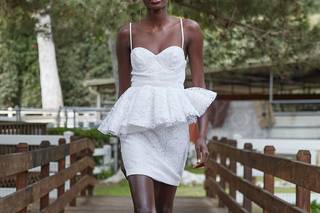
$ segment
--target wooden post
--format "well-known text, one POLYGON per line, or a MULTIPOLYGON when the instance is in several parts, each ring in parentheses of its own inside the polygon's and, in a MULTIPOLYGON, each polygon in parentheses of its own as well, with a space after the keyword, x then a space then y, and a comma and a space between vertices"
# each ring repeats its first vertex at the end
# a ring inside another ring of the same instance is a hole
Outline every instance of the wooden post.
MULTIPOLYGON (((74 153, 70 155, 70 166, 74 163, 76 162, 77 158, 77 153, 74 153)), ((76 175, 74 175, 70 180, 70 188, 71 190, 72 186, 76 184, 76 175)), ((69 204, 71 206, 76 206, 76 198, 75 198, 71 200, 69 204)), ((72 141, 69 143, 75 143, 75 138, 77 137, 71 136, 70 140, 72 141)))
MULTIPOLYGON (((217 154, 214 150, 213 148, 211 151, 211 156, 213 157, 211 157, 213 161, 217 162, 217 154)), ((217 173, 215 169, 211 174, 212 174, 211 176, 216 183, 217 180, 217 173)), ((213 138, 212 136, 212 141, 213 143, 217 143, 218 141, 218 139, 215 135, 213 138)), ((216 199, 217 195, 214 190, 210 190, 213 192, 211 194, 214 199, 215 197, 216 199)), ((212 189, 212 187, 209 188, 212 189)))
MULTIPOLYGON (((80 158, 83 158, 87 156, 88 155, 87 152, 88 154, 88 149, 83 149, 85 150, 81 150, 80 154, 80 158)), ((88 168, 86 168, 82 170, 81 173, 81 177, 86 176, 84 175, 88 174, 88 168)), ((80 193, 80 196, 86 196, 86 191, 87 187, 83 189, 82 189, 80 193)))
POLYGON ((208 180, 210 176, 210 172, 208 168, 206 167, 205 166, 205 170, 204 172, 205 176, 205 180, 203 186, 204 189, 206 194, 206 197, 210 197, 211 199, 213 197, 213 193, 208 181, 208 180))
MULTIPOLYGON (((302 187, 297 185, 296 188, 296 206, 305 210, 308 212, 310 212, 310 191, 302 187)), ((298 161, 300 161, 311 164, 311 153, 307 150, 299 150, 296 157, 298 161)))
MULTIPOLYGON (((237 169, 236 162, 234 159, 229 159, 230 161, 229 168, 234 174, 235 176, 237 172, 236 169, 237 169)), ((236 199, 236 190, 232 187, 229 185, 229 194, 232 198, 236 199)), ((228 142, 231 147, 232 145, 235 149, 237 146, 237 141, 235 140, 229 140, 228 142)))
MULTIPOLYGON (((42 210, 49 206, 49 193, 48 193, 44 195, 40 198, 40 210, 42 210)), ((40 178, 42 179, 48 177, 49 175, 49 168, 50 162, 41 166, 40 178)), ((40 145, 40 148, 48 148, 50 146, 50 142, 45 140, 46 141, 42 141, 40 145)))
MULTIPOLYGON (((63 170, 65 169, 65 157, 64 157, 58 160, 58 173, 59 173, 63 170)), ((62 196, 64 194, 65 190, 65 184, 63 183, 62 185, 58 186, 57 190, 58 198, 62 196)), ((66 144, 66 142, 64 138, 60 138, 59 141, 59 146, 62 145, 66 144)), ((64 213, 64 210, 61 210, 60 213, 64 213)))
MULTIPOLYGON (((93 185, 89 185, 88 188, 88 194, 89 196, 93 196, 94 185, 93 187, 93 185)), ((93 168, 88 167, 88 171, 87 169, 89 175, 92 176, 93 176, 93 168)), ((89 155, 92 159, 93 157, 93 151, 89 149, 88 150, 88 157, 89 155)))
MULTIPOLYGON (((252 168, 247 166, 248 165, 244 165, 244 179, 245 179, 250 182, 252 182, 252 168)), ((251 200, 244 196, 243 201, 243 207, 250 213, 252 212, 252 204, 251 200)), ((244 145, 244 149, 250 151, 252 151, 253 147, 251 143, 245 143, 244 145)))
MULTIPOLYGON (((220 180, 219 184, 224 191, 226 187, 226 184, 224 179, 219 173, 220 180)), ((220 164, 225 167, 226 167, 226 157, 220 154, 219 153, 220 160, 220 164)), ((220 207, 225 207, 224 203, 223 203, 222 199, 219 198, 218 205, 220 207)), ((227 143, 227 139, 224 137, 222 138, 221 138, 220 142, 223 143, 227 143)))
MULTIPOLYGON (((263 179, 264 181, 264 189, 272 193, 274 193, 274 176, 273 176, 269 174, 264 173, 263 179)), ((275 154, 275 150, 274 146, 265 146, 264 149, 264 154, 269 155, 273 155, 275 154)), ((264 209, 263 212, 265 213, 269 213, 264 209)))
MULTIPOLYGON (((20 189, 27 187, 28 181, 28 170, 16 174, 16 190, 18 191, 20 189)), ((16 151, 19 152, 27 152, 28 150, 28 144, 26 143, 18 143, 16 151)), ((24 208, 17 212, 19 213, 27 213, 27 207, 24 208)), ((13 162, 11 163, 15 163, 17 162, 13 162)))

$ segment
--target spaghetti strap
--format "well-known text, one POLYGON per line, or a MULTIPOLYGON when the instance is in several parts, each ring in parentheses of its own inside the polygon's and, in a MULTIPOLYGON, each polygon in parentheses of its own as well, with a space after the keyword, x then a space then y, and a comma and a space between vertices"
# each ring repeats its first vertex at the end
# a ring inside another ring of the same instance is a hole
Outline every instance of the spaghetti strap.
POLYGON ((130 21, 129 26, 130 40, 130 48, 132 51, 132 25, 130 21))
POLYGON ((184 36, 183 23, 181 16, 180 19, 181 30, 182 40, 182 44, 181 45, 183 50, 184 42, 184 36))

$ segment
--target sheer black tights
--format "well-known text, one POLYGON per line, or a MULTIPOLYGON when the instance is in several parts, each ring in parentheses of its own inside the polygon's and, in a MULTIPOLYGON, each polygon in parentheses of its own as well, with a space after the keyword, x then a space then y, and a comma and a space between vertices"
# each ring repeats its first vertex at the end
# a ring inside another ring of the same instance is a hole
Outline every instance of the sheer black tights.
POLYGON ((129 184, 132 198, 134 207, 134 213, 172 213, 174 199, 177 187, 175 186, 166 184, 155 180, 150 177, 145 175, 136 174, 134 175, 130 175, 127 177, 129 184))

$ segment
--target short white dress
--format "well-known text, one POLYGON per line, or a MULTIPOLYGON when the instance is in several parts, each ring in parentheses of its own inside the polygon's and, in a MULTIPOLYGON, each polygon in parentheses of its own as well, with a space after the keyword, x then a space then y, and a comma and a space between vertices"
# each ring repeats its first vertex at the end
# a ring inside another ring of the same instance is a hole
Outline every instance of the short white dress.
POLYGON ((207 109, 217 96, 216 92, 200 87, 196 87, 184 88, 187 61, 185 57, 183 46, 184 42, 184 34, 182 17, 180 19, 182 42, 181 47, 176 45, 170 46, 156 54, 143 47, 138 47, 132 48, 132 42, 131 21, 130 24, 130 45, 131 51, 130 55, 132 68, 131 75, 131 86, 120 96, 106 116, 101 122, 98 128, 99 131, 105 134, 110 134, 119 137, 123 164, 126 176, 137 174, 141 174, 170 185, 179 186, 185 165, 190 144, 189 131, 189 124, 197 122, 197 118, 204 114, 207 109))

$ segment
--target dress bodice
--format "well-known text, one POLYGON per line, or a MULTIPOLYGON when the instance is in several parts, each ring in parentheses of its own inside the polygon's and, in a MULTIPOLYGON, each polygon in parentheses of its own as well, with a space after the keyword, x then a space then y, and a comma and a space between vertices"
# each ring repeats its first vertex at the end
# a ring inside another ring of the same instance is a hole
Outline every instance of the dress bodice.
POLYGON ((152 85, 156 86, 171 87, 184 88, 186 62, 184 54, 184 51, 181 47, 173 45, 168 47, 157 54, 155 54, 149 50, 145 48, 141 47, 136 47, 132 50, 130 55, 131 59, 132 70, 131 75, 131 85, 134 86, 152 85))
POLYGON ((183 122, 192 123, 197 122, 197 118, 204 114, 208 107, 216 99, 216 93, 205 88, 197 87, 184 88, 186 61, 183 47, 184 41, 182 18, 180 18, 182 38, 182 43, 181 47, 176 45, 169 46, 157 54, 143 47, 138 47, 132 48, 132 43, 131 22, 130 25, 130 45, 131 51, 130 56, 132 69, 131 74, 131 86, 120 96, 106 116, 102 121, 98 128, 99 131, 105 134, 109 133, 118 136, 146 130, 151 128, 164 127, 183 122))

